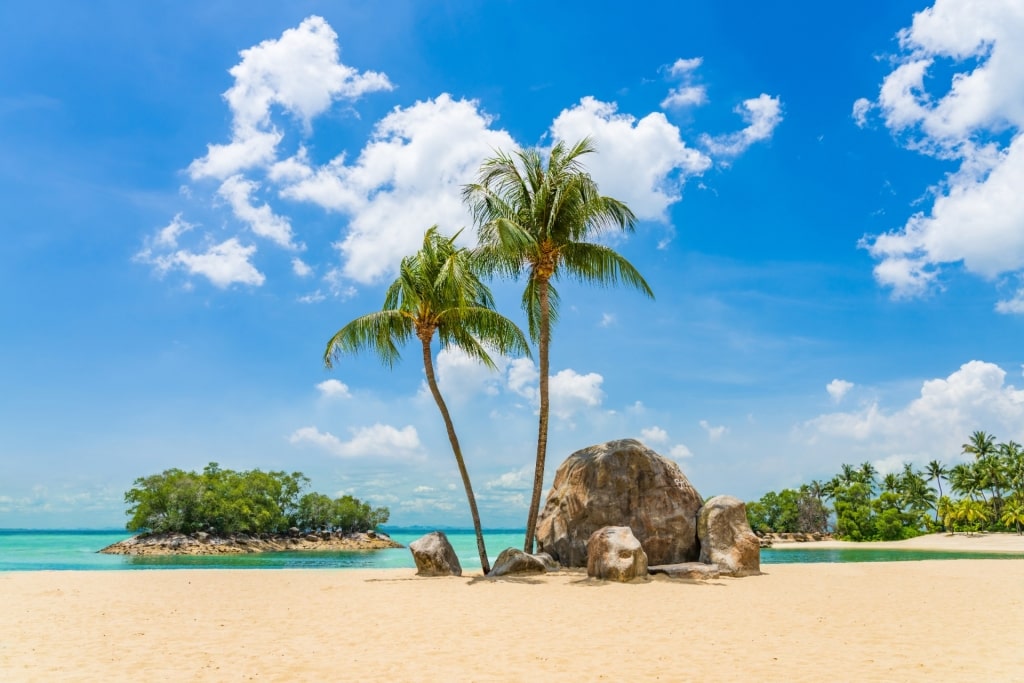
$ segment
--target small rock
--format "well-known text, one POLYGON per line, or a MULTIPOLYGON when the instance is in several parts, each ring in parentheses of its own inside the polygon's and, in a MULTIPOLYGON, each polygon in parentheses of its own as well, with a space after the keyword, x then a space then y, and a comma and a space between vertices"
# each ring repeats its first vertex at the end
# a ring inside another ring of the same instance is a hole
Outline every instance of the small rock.
MULTIPOLYGON (((548 572, 547 561, 537 556, 529 554, 515 548, 507 548, 500 553, 487 577, 496 577, 510 575, 535 574, 542 574, 548 572)), ((546 560, 551 561, 549 555, 546 560)))
POLYGON ((702 580, 718 578, 721 574, 718 565, 705 564, 700 562, 689 562, 673 564, 648 566, 648 572, 651 574, 662 574, 673 578, 702 580))
POLYGON ((760 542, 750 529, 744 503, 738 499, 731 496, 717 496, 705 502, 698 515, 697 522, 697 530, 701 548, 700 561, 707 564, 717 564, 723 574, 736 577, 756 575, 760 574, 759 564, 760 558, 760 542))
POLYGON ((646 578, 648 571, 648 558, 641 545, 629 527, 604 527, 593 532, 587 542, 587 573, 589 577, 607 580, 626 582, 638 578, 646 578))
POLYGON ((425 535, 409 544, 409 548, 413 556, 417 569, 417 576, 462 576, 462 569, 459 560, 445 534, 439 530, 425 535))

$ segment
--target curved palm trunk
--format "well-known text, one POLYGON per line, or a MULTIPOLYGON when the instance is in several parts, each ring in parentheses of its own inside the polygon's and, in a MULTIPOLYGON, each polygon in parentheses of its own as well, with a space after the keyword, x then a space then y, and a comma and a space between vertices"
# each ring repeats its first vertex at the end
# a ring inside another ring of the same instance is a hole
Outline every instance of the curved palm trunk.
POLYGON ((421 340, 424 366, 429 387, 444 420, 448 436, 459 470, 469 503, 482 570, 485 575, 491 571, 483 537, 480 519, 470 480, 450 415, 437 385, 433 367, 430 340, 421 340))
POLYGON ((524 552, 533 553, 536 528, 544 477, 549 416, 549 353, 550 331, 550 305, 548 293, 548 280, 542 279, 538 285, 538 292, 540 308, 539 335, 538 353, 539 357, 539 415, 538 440, 533 487, 524 544, 524 552))

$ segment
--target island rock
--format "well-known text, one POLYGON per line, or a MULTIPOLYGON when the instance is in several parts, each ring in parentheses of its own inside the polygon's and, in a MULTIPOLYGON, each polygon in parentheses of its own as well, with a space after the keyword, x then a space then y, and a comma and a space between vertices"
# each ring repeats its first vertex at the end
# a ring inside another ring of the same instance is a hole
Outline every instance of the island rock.
POLYGON ((151 556, 166 555, 214 555, 290 551, 316 551, 371 550, 403 547, 380 531, 371 536, 367 533, 337 534, 328 541, 323 541, 318 537, 311 541, 308 537, 296 537, 291 534, 262 534, 258 537, 241 534, 221 536, 200 530, 191 534, 172 533, 158 534, 140 534, 97 551, 106 554, 151 556))
POLYGON ((696 515, 702 504, 702 498, 676 464, 632 438, 592 446, 573 453, 557 469, 553 485, 538 519, 536 534, 539 550, 548 553, 563 566, 580 567, 587 565, 587 543, 592 533, 606 526, 625 526, 631 529, 652 564, 671 564, 697 560, 700 553, 696 531, 696 515))

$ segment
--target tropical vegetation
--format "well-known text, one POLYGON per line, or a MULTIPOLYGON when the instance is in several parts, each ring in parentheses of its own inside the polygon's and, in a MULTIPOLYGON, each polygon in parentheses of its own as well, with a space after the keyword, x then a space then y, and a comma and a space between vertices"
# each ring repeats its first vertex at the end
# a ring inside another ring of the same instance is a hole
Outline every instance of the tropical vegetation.
POLYGON ((432 357, 432 342, 436 336, 442 348, 457 348, 491 368, 496 367, 488 351, 509 355, 530 353, 525 336, 513 322, 496 312, 490 290, 481 282, 475 255, 455 244, 457 236, 443 237, 434 225, 426 231, 421 250, 402 260, 397 278, 387 289, 382 310, 359 317, 338 330, 327 344, 322 360, 329 369, 341 355, 363 351, 374 352, 389 369, 400 359, 399 346, 415 338, 419 341, 423 365, 430 392, 442 416, 468 501, 483 572, 488 573, 490 569, 477 506, 466 464, 451 416, 437 384, 432 357))
POLYGON ((983 431, 974 431, 960 452, 971 459, 949 467, 936 460, 930 461, 921 472, 905 463, 899 471, 879 476, 874 466, 867 461, 858 467, 847 464, 830 480, 765 494, 761 499, 747 504, 748 518, 753 529, 762 532, 833 532, 841 539, 859 541, 903 539, 934 531, 963 532, 969 534, 981 531, 1003 531, 1024 532, 1024 449, 1014 441, 998 443, 995 437, 983 431), (948 496, 943 490, 943 480, 947 483, 948 496))
POLYGON ((372 530, 389 521, 389 510, 385 507, 374 507, 348 495, 333 499, 319 492, 300 495, 310 480, 299 472, 287 473, 280 471, 264 472, 258 469, 243 471, 223 469, 216 463, 209 463, 201 473, 170 468, 161 473, 136 479, 124 498, 129 507, 127 529, 134 532, 167 533, 190 533, 202 531, 218 535, 270 533, 277 534, 297 528, 303 531, 338 531, 349 533, 372 530))
POLYGON ((624 283, 653 298, 653 293, 639 272, 624 258, 608 246, 593 241, 608 230, 633 231, 636 217, 623 202, 602 195, 581 160, 595 150, 588 138, 570 146, 558 141, 546 156, 536 149, 521 150, 511 154, 500 152, 483 162, 476 182, 465 186, 463 195, 473 215, 477 227, 479 263, 487 273, 517 278, 525 274, 526 284, 522 299, 531 338, 537 343, 539 380, 539 419, 532 494, 529 505, 524 550, 531 553, 544 478, 549 416, 550 330, 558 318, 559 293, 552 283, 562 277, 603 286, 624 283))

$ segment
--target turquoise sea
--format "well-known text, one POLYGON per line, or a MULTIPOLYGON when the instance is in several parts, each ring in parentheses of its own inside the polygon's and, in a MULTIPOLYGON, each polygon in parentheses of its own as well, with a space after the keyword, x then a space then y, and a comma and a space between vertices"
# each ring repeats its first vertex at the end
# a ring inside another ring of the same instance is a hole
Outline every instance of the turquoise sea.
MULTIPOLYGON (((0 571, 75 570, 212 568, 217 569, 279 569, 414 568, 410 552, 406 548, 369 551, 270 553, 207 557, 195 556, 139 557, 98 554, 99 549, 129 537, 127 532, 116 530, 0 530, 0 571)), ((762 549, 762 564, 903 561, 935 559, 1024 559, 1024 555, 864 549, 827 549, 801 548, 784 550, 762 549)), ((480 564, 472 530, 445 530, 466 571, 479 570, 480 564)), ((521 547, 524 533, 520 530, 495 530, 484 532, 488 553, 492 560, 506 547, 521 547)), ((397 529, 386 529, 391 537, 404 546, 426 533, 428 529, 397 529)))

